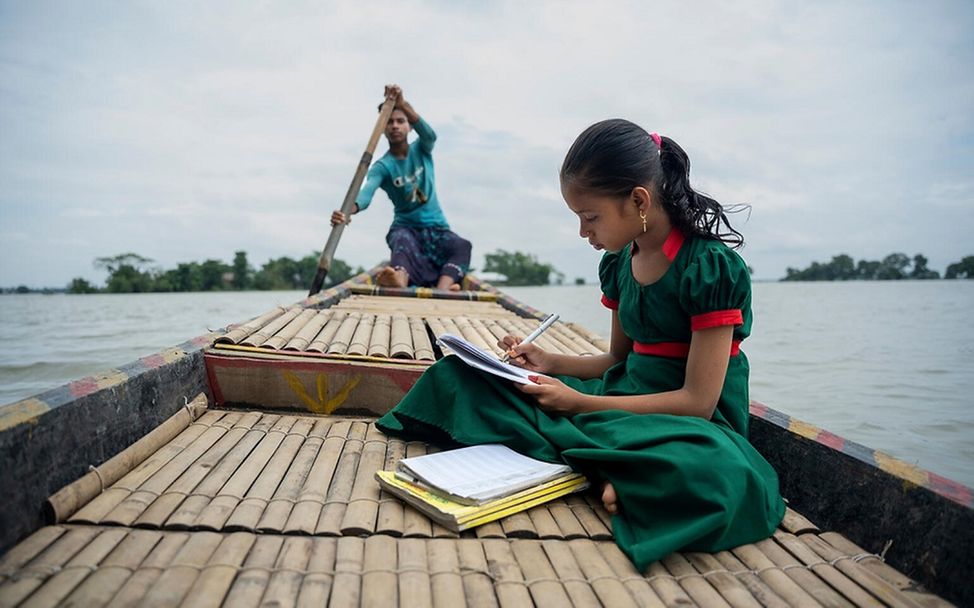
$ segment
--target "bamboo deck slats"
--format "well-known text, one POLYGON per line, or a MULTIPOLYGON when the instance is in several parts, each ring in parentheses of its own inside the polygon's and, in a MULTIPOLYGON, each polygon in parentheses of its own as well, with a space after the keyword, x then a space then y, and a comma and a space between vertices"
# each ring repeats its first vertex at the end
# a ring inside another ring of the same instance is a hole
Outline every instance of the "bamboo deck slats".
MULTIPOLYGON (((497 355, 503 354, 495 343, 506 334, 527 335, 538 325, 539 320, 523 318, 494 302, 428 299, 385 296, 352 295, 325 310, 291 308, 274 310, 232 329, 215 341, 215 349, 249 349, 264 353, 297 354, 314 354, 336 357, 425 361, 433 361, 436 357, 433 341, 445 332, 458 335, 497 355)), ((599 354, 607 349, 605 341, 574 325, 558 322, 537 340, 538 345, 554 352, 572 354, 599 354)))
MULTIPOLYGON (((919 589, 913 581, 838 534, 823 531, 791 509, 773 538, 714 554, 672 553, 640 575, 612 541, 610 519, 592 493, 569 496, 458 535, 431 523, 427 517, 380 491, 373 478, 375 470, 392 468, 399 458, 435 451, 436 447, 384 437, 369 419, 281 415, 271 413, 207 410, 149 453, 142 443, 119 455, 131 468, 114 472, 117 480, 59 524, 44 527, 0 558, 0 606, 111 605, 359 605, 450 606, 541 605, 606 606, 947 606, 946 602, 919 589)), ((70 485, 59 494, 76 495, 70 485)))

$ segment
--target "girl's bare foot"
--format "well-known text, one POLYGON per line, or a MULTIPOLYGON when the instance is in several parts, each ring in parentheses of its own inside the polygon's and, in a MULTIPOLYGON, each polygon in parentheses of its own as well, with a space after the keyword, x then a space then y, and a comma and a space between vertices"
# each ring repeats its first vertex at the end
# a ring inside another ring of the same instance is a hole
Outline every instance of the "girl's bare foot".
POLYGON ((618 511, 617 496, 612 483, 606 482, 603 487, 602 499, 604 507, 609 514, 616 514, 618 511))
POLYGON ((380 286, 393 287, 408 287, 408 274, 403 268, 395 268, 391 266, 386 266, 377 274, 376 281, 380 286))

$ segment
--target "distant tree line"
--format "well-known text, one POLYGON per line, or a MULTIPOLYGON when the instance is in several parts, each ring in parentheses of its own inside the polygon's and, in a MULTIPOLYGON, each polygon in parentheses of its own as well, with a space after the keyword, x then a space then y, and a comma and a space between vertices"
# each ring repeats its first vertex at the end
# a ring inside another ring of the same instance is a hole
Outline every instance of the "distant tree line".
MULTIPOLYGON (((823 281, 868 280, 935 279, 940 279, 940 272, 928 268, 928 258, 918 253, 911 258, 903 253, 891 253, 880 261, 861 260, 857 262, 847 254, 835 255, 830 262, 824 263, 814 262, 805 269, 786 268, 786 276, 780 281, 823 281)), ((974 256, 966 256, 961 261, 950 264, 944 274, 944 279, 960 279, 965 278, 974 279, 974 256)))
MULTIPOLYGON (((83 278, 74 278, 67 287, 67 293, 94 293, 98 292, 117 293, 180 292, 250 290, 292 290, 309 288, 316 272, 319 257, 316 252, 297 260, 285 256, 269 260, 257 271, 250 265, 245 251, 236 251, 231 265, 215 259, 178 264, 174 269, 165 270, 152 266, 153 260, 134 253, 127 253, 95 259, 94 266, 108 272, 105 288, 99 288, 83 278)), ((333 259, 327 278, 326 286, 336 284, 364 271, 361 267, 354 269, 341 259, 333 259)))
POLYGON ((552 283, 562 284, 564 280, 564 274, 558 271, 550 264, 539 262, 535 255, 517 251, 512 252, 499 249, 494 252, 485 255, 485 261, 484 272, 491 272, 503 275, 504 279, 495 282, 499 284, 514 286, 543 285, 548 285, 552 283))

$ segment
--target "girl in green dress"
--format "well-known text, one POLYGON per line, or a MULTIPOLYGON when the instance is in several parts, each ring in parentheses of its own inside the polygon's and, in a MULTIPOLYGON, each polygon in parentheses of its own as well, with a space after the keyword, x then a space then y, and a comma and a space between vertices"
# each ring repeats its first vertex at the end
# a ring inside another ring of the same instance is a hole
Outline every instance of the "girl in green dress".
POLYGON ((596 123, 579 136, 567 154, 560 175, 563 198, 580 223, 580 236, 604 254, 599 270, 603 304, 613 311, 610 351, 598 356, 572 356, 547 352, 510 335, 500 341, 515 364, 538 373, 533 384, 515 385, 468 367, 452 356, 435 363, 393 410, 376 423, 386 433, 451 445, 502 443, 531 457, 567 463, 603 484, 602 500, 612 516, 615 540, 641 570, 674 550, 717 551, 769 537, 785 513, 774 470, 747 441, 748 405, 748 362, 739 345, 751 331, 749 271, 742 259, 727 245, 740 246, 744 238, 730 225, 722 205, 690 188, 688 156, 676 142, 619 119, 596 123))

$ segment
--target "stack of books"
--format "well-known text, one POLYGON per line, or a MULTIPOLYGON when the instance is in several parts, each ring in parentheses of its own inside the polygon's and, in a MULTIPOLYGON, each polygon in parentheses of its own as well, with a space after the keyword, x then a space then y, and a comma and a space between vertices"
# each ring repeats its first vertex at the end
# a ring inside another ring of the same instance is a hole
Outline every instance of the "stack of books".
POLYGON ((574 492, 586 489, 589 485, 585 477, 572 471, 567 465, 548 463, 522 455, 502 445, 488 444, 457 449, 399 460, 395 471, 377 471, 376 478, 381 487, 419 510, 441 525, 456 532, 476 527, 574 492))

